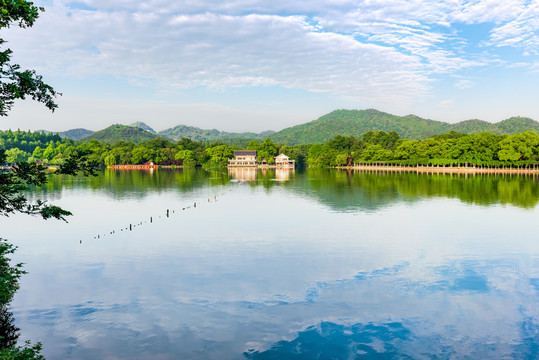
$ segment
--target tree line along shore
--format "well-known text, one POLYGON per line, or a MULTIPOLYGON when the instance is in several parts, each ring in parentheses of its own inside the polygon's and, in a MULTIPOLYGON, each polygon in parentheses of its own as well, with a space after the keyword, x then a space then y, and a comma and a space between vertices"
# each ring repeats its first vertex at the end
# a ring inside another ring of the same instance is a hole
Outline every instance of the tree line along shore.
POLYGON ((359 137, 339 135, 324 143, 314 144, 288 145, 275 144, 269 137, 262 141, 252 140, 245 146, 215 142, 196 141, 186 138, 175 142, 162 138, 157 138, 136 144, 129 141, 118 141, 112 144, 93 139, 85 142, 62 138, 56 134, 8 130, 0 132, 0 149, 6 150, 6 163, 37 162, 52 166, 59 165, 71 154, 79 150, 89 151, 91 159, 102 166, 146 164, 152 162, 156 164, 190 167, 226 166, 229 158, 233 157, 234 150, 256 150, 260 162, 264 157, 269 164, 274 163, 274 157, 282 152, 287 155, 301 167, 338 167, 358 165, 388 167, 428 167, 447 168, 464 167, 488 169, 506 169, 511 168, 536 169, 539 162, 539 136, 536 132, 528 131, 511 135, 499 135, 491 133, 467 134, 451 132, 420 140, 403 139, 396 132, 370 131, 359 137))

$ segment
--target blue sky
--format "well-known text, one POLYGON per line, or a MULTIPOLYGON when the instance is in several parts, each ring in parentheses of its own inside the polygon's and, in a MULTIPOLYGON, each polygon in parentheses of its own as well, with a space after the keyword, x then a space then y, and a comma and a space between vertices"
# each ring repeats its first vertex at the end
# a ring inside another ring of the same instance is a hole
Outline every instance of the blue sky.
POLYGON ((26 67, 35 69, 64 96, 57 99, 61 108, 51 115, 43 106, 26 101, 18 103, 8 117, 1 120, 1 128, 64 130, 79 127, 95 130, 117 123, 145 122, 158 131, 180 124, 231 131, 250 131, 275 130, 309 121, 337 108, 358 109, 374 108, 399 115, 415 114, 422 117, 451 122, 475 118, 495 122, 517 115, 539 119, 539 58, 539 0, 528 1, 512 0, 443 1, 393 0, 364 1, 278 0, 267 1, 247 0, 82 0, 76 1, 35 1, 46 9, 32 29, 9 28, 1 31, 14 53, 14 60, 26 67))

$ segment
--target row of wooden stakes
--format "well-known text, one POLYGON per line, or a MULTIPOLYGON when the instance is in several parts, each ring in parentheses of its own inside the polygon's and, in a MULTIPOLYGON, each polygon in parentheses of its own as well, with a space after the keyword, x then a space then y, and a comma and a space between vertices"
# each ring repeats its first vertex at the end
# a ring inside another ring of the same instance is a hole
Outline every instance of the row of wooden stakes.
MULTIPOLYGON (((146 223, 153 223, 154 217, 150 215, 149 220, 134 223, 130 223, 126 228, 120 228, 119 232, 127 231, 131 231, 138 226, 141 226, 146 223)), ((199 201, 195 201, 192 205, 186 206, 181 208, 181 212, 192 208, 196 208, 198 203, 199 206, 202 203, 199 201)), ((166 217, 169 218, 172 211, 172 215, 177 211, 175 210, 166 209, 166 217)), ((206 199, 208 203, 215 202, 217 201, 217 194, 213 195, 213 200, 210 198, 206 199)), ((106 232, 105 234, 99 234, 93 237, 93 239, 100 239, 106 236, 106 232)), ((108 232, 108 235, 113 235, 117 233, 116 229, 108 232)), ((226 192, 223 193, 218 196, 222 196, 226 194, 226 192)), ((79 243, 82 244, 82 240, 80 240, 79 243)), ((228 191, 232 191, 230 188, 228 191)), ((158 218, 162 218, 159 215, 158 218)))

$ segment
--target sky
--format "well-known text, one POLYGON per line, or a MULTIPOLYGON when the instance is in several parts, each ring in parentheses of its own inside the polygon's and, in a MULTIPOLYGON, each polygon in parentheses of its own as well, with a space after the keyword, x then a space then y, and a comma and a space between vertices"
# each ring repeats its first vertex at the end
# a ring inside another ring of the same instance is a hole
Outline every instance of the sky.
POLYGON ((452 123, 473 118, 497 122, 512 116, 526 116, 539 120, 539 0, 429 0, 308 0, 173 0, 36 0, 36 4, 45 8, 33 27, 24 29, 13 26, 0 32, 13 52, 13 60, 25 68, 34 69, 63 96, 57 99, 60 108, 52 114, 43 105, 28 101, 17 102, 9 115, 0 119, 0 128, 60 131, 75 128, 98 130, 115 123, 126 124, 142 121, 158 131, 181 124, 225 131, 251 131, 278 130, 313 120, 335 109, 375 109, 398 115, 414 114, 423 117, 452 123))

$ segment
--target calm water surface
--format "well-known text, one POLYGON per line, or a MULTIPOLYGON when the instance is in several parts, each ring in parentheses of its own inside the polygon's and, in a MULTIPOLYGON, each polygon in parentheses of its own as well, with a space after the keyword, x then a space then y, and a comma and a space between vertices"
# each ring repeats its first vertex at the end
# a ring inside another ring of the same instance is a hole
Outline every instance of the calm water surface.
POLYGON ((68 223, 18 216, 2 219, 2 236, 20 247, 14 260, 24 262, 26 271, 12 309, 23 340, 41 341, 48 359, 480 359, 535 359, 539 357, 539 183, 534 177, 515 177, 348 173, 344 171, 248 172, 159 170, 154 172, 106 171, 95 178, 52 178, 47 189, 36 191, 32 196, 45 198, 75 213, 68 223))

